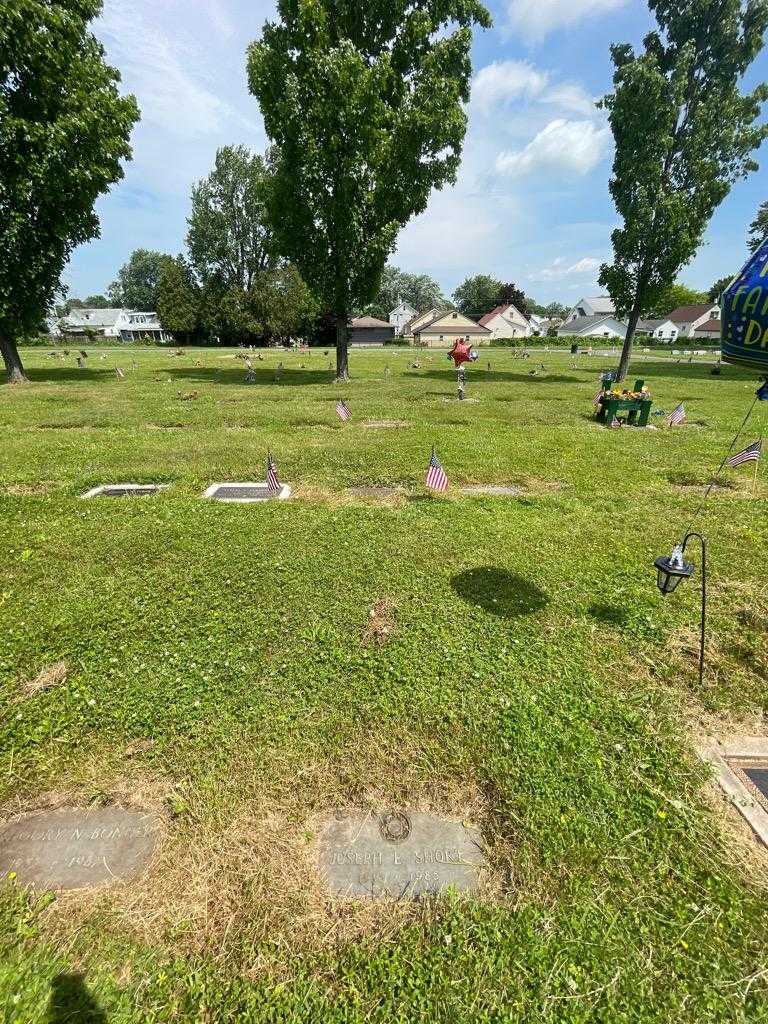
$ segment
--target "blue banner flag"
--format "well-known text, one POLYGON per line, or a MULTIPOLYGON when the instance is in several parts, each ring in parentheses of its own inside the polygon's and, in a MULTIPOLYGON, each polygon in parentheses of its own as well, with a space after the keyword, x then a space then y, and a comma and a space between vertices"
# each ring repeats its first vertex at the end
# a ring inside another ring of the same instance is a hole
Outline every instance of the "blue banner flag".
POLYGON ((722 295, 722 358, 729 362, 768 372, 768 239, 766 239, 748 261, 738 276, 722 295))

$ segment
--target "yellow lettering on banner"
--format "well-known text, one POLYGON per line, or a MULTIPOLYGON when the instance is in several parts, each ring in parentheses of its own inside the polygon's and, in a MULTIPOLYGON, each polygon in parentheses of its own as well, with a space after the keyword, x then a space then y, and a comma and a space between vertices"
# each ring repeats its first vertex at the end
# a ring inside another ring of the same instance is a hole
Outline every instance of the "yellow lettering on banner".
POLYGON ((740 296, 747 290, 745 286, 741 286, 737 288, 734 294, 732 302, 731 310, 735 312, 740 296))
POLYGON ((768 273, 768 260, 766 260, 766 261, 763 265, 760 275, 760 277, 765 277, 768 273))
POLYGON ((742 312, 746 315, 755 313, 759 304, 762 293, 762 288, 759 286, 755 286, 749 293, 744 303, 742 312))
POLYGON ((751 320, 747 329, 744 342, 745 346, 750 346, 755 345, 762 340, 761 348, 766 346, 766 339, 763 333, 763 329, 761 324, 755 320, 751 320))

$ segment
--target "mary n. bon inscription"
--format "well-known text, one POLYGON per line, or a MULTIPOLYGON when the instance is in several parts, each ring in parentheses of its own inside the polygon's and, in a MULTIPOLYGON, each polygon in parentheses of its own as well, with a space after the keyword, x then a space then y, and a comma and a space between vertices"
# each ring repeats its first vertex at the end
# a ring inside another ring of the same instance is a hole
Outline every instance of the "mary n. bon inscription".
POLYGON ((0 829, 0 876, 14 872, 20 884, 56 889, 73 889, 102 886, 135 878, 147 867, 155 845, 158 823, 154 815, 113 807, 100 808, 65 808, 26 815, 11 822, 0 829))
POLYGON ((479 870, 485 860, 479 830, 426 813, 390 811, 379 814, 352 815, 328 821, 320 839, 320 865, 330 889, 341 896, 413 898, 427 894, 434 894, 449 886, 465 892, 477 887, 479 870))

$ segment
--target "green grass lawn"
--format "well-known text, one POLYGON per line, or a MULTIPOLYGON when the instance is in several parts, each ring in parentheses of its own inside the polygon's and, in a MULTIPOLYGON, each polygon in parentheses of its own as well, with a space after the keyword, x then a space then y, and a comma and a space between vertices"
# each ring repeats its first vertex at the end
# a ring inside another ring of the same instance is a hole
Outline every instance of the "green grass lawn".
MULTIPOLYGON (((485 351, 468 372, 468 403, 455 402, 455 374, 442 354, 386 350, 352 353, 354 380, 341 389, 331 382, 330 356, 266 353, 250 386, 232 350, 91 350, 86 371, 27 349, 30 385, 0 388, 0 799, 4 816, 31 808, 97 801, 157 809, 166 825, 150 872, 135 884, 92 892, 30 897, 6 880, 0 895, 0 1004, 6 1021, 211 1022, 715 1022, 768 1020, 765 861, 743 826, 720 806, 693 748, 708 732, 759 732, 766 704, 768 618, 766 484, 753 495, 750 466, 730 472, 700 521, 711 545, 709 665, 703 688, 697 677, 698 593, 692 584, 663 602, 651 565, 681 534, 752 398, 757 382, 732 367, 712 378, 709 365, 638 356, 633 369, 668 413, 683 400, 690 418, 684 428, 610 431, 593 422, 591 402, 609 358, 538 354, 523 362, 509 350, 485 351), (431 810, 476 823, 486 841, 489 864, 478 895, 417 903, 349 903, 326 895, 313 864, 314 837, 324 811, 393 806, 431 810), (262 479, 267 448, 295 492, 292 501, 239 507, 199 500, 211 481, 262 479), (99 483, 168 482, 170 489, 153 498, 82 501, 78 495, 99 483), (49 1014, 51 991, 82 973, 88 994, 70 1016, 49 1014), (422 482, 433 443, 454 487, 446 498, 427 497, 422 482), (471 483, 510 483, 525 489, 518 498, 463 497, 456 488, 471 483), (64 661, 67 681, 28 697, 23 688, 45 667, 64 661), (403 494, 386 501, 353 498, 347 487, 396 484, 403 494), (355 417, 342 425, 333 408, 343 394, 355 417)), ((759 437, 761 405, 744 441, 759 437)))

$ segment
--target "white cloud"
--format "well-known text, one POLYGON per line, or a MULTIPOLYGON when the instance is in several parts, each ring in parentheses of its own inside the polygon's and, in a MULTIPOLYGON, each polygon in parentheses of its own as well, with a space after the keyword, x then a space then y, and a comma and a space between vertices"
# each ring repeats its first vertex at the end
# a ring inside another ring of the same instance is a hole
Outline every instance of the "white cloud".
POLYGON ((522 96, 529 98, 541 96, 548 82, 548 73, 540 71, 528 62, 511 61, 496 61, 481 69, 474 78, 472 89, 472 104, 486 113, 493 107, 506 104, 522 96))
POLYGON ((572 25, 587 17, 612 11, 626 5, 627 0, 508 0, 507 9, 511 28, 520 33, 530 41, 539 41, 552 31, 572 25))
MULTIPOLYGON (((206 85, 201 74, 194 70, 205 67, 201 46, 178 30, 169 35, 156 19, 154 4, 145 5, 128 0, 110 0, 96 26, 97 33, 106 45, 110 60, 120 68, 127 89, 136 94, 142 116, 142 123, 149 123, 176 137, 191 138, 217 134, 227 122, 243 124, 256 131, 236 110, 206 85)), ((208 13, 215 20, 217 8, 208 8, 208 13)))
POLYGON ((611 131, 590 121, 574 121, 563 119, 556 119, 548 124, 521 150, 500 152, 496 159, 496 169, 499 173, 519 177, 541 170, 557 170, 583 175, 593 169, 606 154, 611 131))
POLYGON ((602 260, 591 257, 585 257, 571 264, 567 259, 559 257, 549 266, 530 273, 527 278, 532 281, 559 281, 567 277, 594 275, 595 271, 601 266, 602 260))
POLYGON ((595 100, 579 83, 570 83, 566 82, 555 85, 548 89, 542 97, 542 101, 555 105, 566 111, 588 115, 596 113, 595 100))

